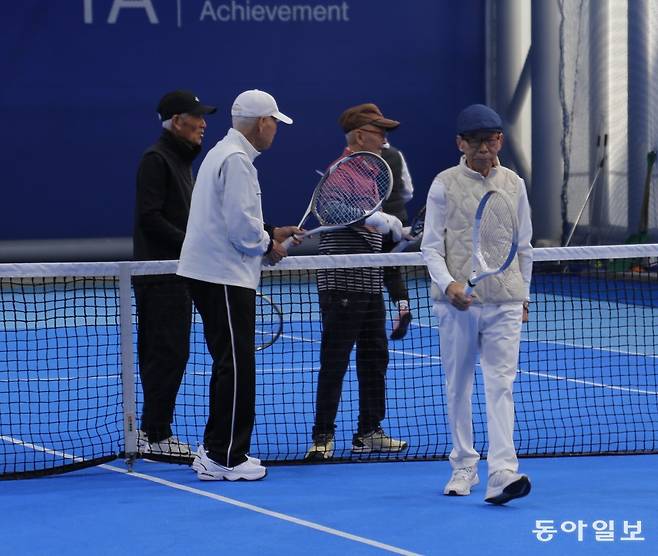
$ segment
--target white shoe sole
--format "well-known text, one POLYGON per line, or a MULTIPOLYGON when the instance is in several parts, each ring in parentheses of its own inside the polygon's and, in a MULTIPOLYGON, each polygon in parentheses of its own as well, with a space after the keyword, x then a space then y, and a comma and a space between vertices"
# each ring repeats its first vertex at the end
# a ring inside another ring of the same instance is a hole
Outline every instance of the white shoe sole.
POLYGON ((251 473, 241 472, 237 472, 227 468, 217 471, 208 471, 195 457, 195 459, 191 467, 196 472, 199 479, 203 481, 221 481, 225 480, 230 481, 237 481, 241 480, 250 481, 260 480, 266 476, 267 472, 266 468, 254 469, 251 473))
POLYGON ((520 478, 504 487, 498 492, 498 488, 494 491, 489 491, 484 501, 496 505, 502 505, 514 499, 527 496, 531 490, 531 484, 527 476, 523 475, 520 478))
POLYGON ((230 481, 254 481, 259 480, 265 477, 267 473, 266 469, 263 470, 256 473, 238 473, 227 470, 224 472, 210 472, 203 470, 201 471, 197 470, 197 477, 203 481, 221 481, 225 480, 230 481))
POLYGON ((407 447, 407 443, 402 446, 397 448, 389 447, 388 448, 384 447, 376 449, 366 446, 354 446, 353 444, 351 451, 354 453, 396 453, 404 451, 407 447))

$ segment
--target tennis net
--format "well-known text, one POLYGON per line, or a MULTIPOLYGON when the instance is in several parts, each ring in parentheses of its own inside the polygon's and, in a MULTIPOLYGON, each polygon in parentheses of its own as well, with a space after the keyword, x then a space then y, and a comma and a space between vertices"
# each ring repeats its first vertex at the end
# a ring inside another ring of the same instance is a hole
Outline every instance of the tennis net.
MULTIPOLYGON (((176 262, 157 262, 30 264, 0 264, 0 476, 5 479, 59 472, 115 459, 134 452, 142 398, 136 355, 136 321, 131 277, 175 272, 176 262)), ((530 323, 524 325, 519 366, 515 387, 516 417, 515 440, 519 456, 649 453, 658 452, 658 402, 656 329, 658 324, 658 245, 535 249, 530 323)), ((353 354, 344 382, 337 420, 335 461, 448 458, 450 447, 437 323, 432 313, 428 274, 419 253, 373 255, 289 257, 274 268, 264 268, 260 292, 279 309, 267 314, 282 315, 282 332, 273 345, 257 352, 257 406, 251 453, 267 462, 301 462, 311 441, 320 355, 321 320, 316 281, 317 270, 384 266, 401 268, 408 290, 413 320, 403 340, 390 341, 386 388, 387 415, 382 424, 388 434, 408 441, 408 450, 397 454, 352 454, 351 449, 359 411, 359 390, 353 354)), ((192 329, 190 358, 177 400, 173 433, 193 447, 202 440, 207 412, 211 363, 204 341, 201 319, 195 314, 192 329)), ((486 456, 486 415, 482 377, 478 370, 475 377, 473 414, 476 449, 486 456)), ((388 333, 396 312, 385 291, 388 333)), ((267 335, 279 327, 261 321, 267 335)))

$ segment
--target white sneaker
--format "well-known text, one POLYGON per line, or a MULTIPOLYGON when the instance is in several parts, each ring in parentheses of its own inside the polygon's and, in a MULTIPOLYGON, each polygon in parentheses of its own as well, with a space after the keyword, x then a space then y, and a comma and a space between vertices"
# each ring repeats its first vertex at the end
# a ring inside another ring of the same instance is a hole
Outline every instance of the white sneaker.
POLYGON ((486 502, 498 505, 504 504, 510 500, 523 497, 530 493, 531 487, 529 479, 526 475, 519 474, 509 470, 502 470, 496 472, 489 476, 485 500, 486 502))
MULTIPOLYGON (((194 455, 196 457, 202 457, 207 456, 207 452, 206 452, 203 444, 200 444, 197 450, 194 455)), ((246 456, 248 461, 249 461, 255 465, 261 465, 261 461, 259 458, 253 457, 247 454, 246 456)))
POLYGON ((261 465, 254 463, 255 458, 248 458, 245 462, 233 467, 226 467, 219 464, 208 457, 204 449, 200 446, 199 450, 197 450, 195 458, 191 467, 197 472, 197 476, 200 480, 209 481, 217 481, 226 480, 230 481, 245 480, 249 481, 262 479, 267 473, 266 468, 261 465))
POLYGON ((180 441, 176 436, 172 436, 159 442, 152 443, 148 441, 148 436, 144 431, 138 430, 137 447, 138 452, 145 455, 153 455, 186 458, 191 457, 192 453, 189 445, 180 441))
POLYGON ((454 469, 450 479, 444 488, 444 494, 451 496, 465 496, 470 495, 472 487, 480 483, 476 467, 470 467, 454 469))

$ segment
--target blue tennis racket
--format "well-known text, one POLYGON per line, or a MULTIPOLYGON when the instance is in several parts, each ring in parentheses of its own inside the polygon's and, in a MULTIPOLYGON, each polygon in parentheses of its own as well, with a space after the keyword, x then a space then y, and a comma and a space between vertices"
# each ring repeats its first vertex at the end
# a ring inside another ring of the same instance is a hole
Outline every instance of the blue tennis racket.
POLYGON ((465 291, 467 295, 471 294, 475 286, 485 278, 502 273, 510 266, 516 255, 518 248, 518 219, 512 202, 504 192, 497 190, 490 190, 485 193, 481 200, 476 211, 472 235, 472 273, 465 291))

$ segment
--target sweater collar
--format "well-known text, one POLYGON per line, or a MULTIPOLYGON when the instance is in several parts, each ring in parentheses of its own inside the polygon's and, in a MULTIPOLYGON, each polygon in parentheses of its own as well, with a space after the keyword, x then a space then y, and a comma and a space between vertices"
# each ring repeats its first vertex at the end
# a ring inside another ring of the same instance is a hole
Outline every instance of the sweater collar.
POLYGON ((174 152, 184 160, 191 163, 200 153, 202 149, 201 145, 195 145, 177 136, 170 131, 165 129, 160 138, 163 144, 174 152))
POLYGON ((229 128, 227 135, 233 139, 239 142, 242 147, 244 148, 245 152, 252 163, 261 153, 250 143, 242 133, 234 128, 229 128))
POLYGON ((494 164, 490 170, 488 176, 484 176, 478 172, 468 167, 465 155, 462 155, 460 160, 459 165, 463 173, 471 178, 484 180, 484 179, 492 177, 496 174, 500 165, 500 161, 497 157, 494 164))

